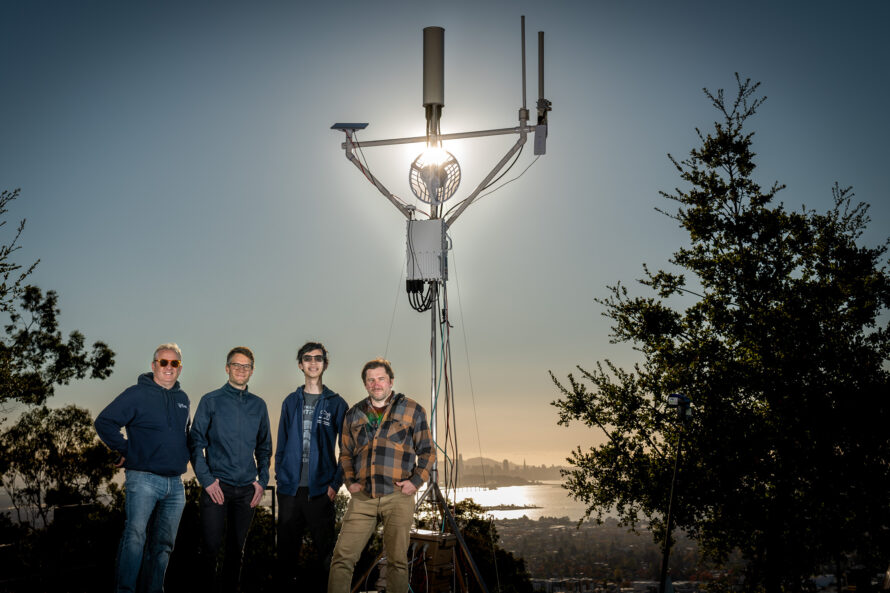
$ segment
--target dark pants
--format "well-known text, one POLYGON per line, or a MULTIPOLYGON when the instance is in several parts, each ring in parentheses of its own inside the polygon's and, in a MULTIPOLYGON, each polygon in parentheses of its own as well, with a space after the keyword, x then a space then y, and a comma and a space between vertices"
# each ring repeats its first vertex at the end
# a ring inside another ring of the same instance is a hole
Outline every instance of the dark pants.
POLYGON ((308 494, 308 488, 303 487, 298 489, 295 497, 278 492, 279 515, 278 524, 278 557, 280 574, 283 581, 283 589, 295 589, 298 582, 301 591, 327 591, 327 580, 335 538, 334 528, 335 514, 334 504, 326 494, 310 498, 308 494), (301 575, 298 580, 298 567, 303 538, 307 528, 312 538, 319 560, 311 564, 313 568, 311 575, 301 575))
POLYGON ((255 509, 249 506, 255 492, 253 484, 245 486, 233 486, 219 482, 225 499, 222 505, 214 503, 205 490, 201 496, 201 519, 203 535, 203 543, 202 554, 205 573, 212 584, 212 591, 237 591, 239 587, 242 562, 245 543, 255 509), (225 557, 220 570, 219 553, 225 536, 225 557))

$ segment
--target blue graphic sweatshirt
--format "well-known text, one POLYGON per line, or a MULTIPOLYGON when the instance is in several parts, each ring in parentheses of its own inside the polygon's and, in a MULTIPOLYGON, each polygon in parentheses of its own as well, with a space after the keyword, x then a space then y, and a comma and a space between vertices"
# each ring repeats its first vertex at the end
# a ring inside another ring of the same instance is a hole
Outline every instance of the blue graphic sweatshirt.
MULTIPOLYGON (((348 406, 343 398, 323 385, 323 391, 315 409, 311 431, 308 487, 310 496, 315 497, 327 493, 328 485, 336 492, 343 483, 343 473, 338 463, 335 449, 338 444, 343 421, 348 406)), ((277 447, 275 457, 275 468, 278 491, 287 495, 295 495, 301 480, 303 449, 303 386, 284 399, 279 423, 277 447)))

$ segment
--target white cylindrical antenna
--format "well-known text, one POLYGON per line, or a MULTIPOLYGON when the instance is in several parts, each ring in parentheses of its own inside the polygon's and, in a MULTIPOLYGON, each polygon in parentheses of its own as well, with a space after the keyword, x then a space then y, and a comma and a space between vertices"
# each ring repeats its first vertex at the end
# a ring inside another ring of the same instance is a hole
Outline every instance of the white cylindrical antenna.
POLYGON ((425 27, 423 31, 423 106, 427 107, 433 105, 444 106, 444 27, 425 27))

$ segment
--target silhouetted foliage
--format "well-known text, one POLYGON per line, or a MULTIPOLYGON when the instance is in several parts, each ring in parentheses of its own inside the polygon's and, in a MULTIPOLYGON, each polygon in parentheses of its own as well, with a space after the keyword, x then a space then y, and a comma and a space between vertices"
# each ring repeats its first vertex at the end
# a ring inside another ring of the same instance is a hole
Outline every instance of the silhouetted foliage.
POLYGON ((737 77, 738 93, 734 101, 704 90, 721 119, 684 161, 671 160, 688 188, 661 195, 678 204, 677 212, 665 213, 689 234, 689 246, 680 247, 670 260, 678 271, 645 271, 641 282, 651 296, 635 297, 621 284, 610 287, 610 296, 598 301, 613 322, 611 341, 631 343, 644 359, 628 371, 607 360, 563 383, 552 377, 562 395, 556 402, 562 425, 578 420, 605 433, 604 444, 571 453, 566 485, 598 520, 611 510, 627 525, 650 521, 657 539, 662 539, 672 466, 680 433, 675 414, 666 408, 666 396, 677 391, 690 396, 695 416, 686 427, 675 510, 676 524, 689 533, 713 559, 725 558, 736 547, 747 561, 747 587, 799 591, 804 579, 822 563, 858 562, 882 571, 890 554, 890 475, 888 434, 890 379, 887 369, 890 340, 885 312, 890 302, 890 288, 885 259, 887 244, 872 248, 858 245, 868 222, 867 205, 854 203, 850 188, 833 187, 834 205, 825 214, 806 208, 791 212, 774 199, 783 186, 760 187, 752 177, 755 167, 751 133, 743 128, 765 99, 757 95, 758 85, 737 77))
POLYGON ((245 548, 244 562, 242 574, 242 589, 243 593, 270 591, 274 591, 274 579, 276 567, 275 531, 276 527, 271 511, 268 507, 258 506, 249 532, 245 548))
MULTIPOLYGON (((110 588, 112 571, 102 570, 115 557, 122 513, 101 503, 101 491, 106 484, 111 502, 122 508, 122 494, 116 485, 107 483, 114 473, 110 452, 97 440, 89 411, 72 405, 53 410, 44 405, 56 387, 88 376, 102 380, 110 375, 115 355, 103 342, 95 342, 91 352, 85 351, 83 334, 74 330, 65 341, 58 328, 58 296, 51 290, 44 295, 39 288, 23 284, 37 263, 24 267, 10 260, 25 224, 22 220, 12 241, 0 247, 0 312, 6 316, 5 335, 0 341, 0 413, 11 413, 10 404, 27 406, 12 424, 0 429, 0 479, 15 508, 15 518, 8 513, 0 514, 0 553, 3 557, 0 589, 12 591, 93 591, 107 573, 110 588)), ((4 226, 8 203, 19 196, 19 190, 0 192, 0 227, 4 226)))
POLYGON ((114 353, 103 341, 95 341, 90 352, 85 349, 85 339, 82 333, 75 330, 64 340, 59 329, 58 295, 53 291, 47 291, 45 295, 36 286, 28 286, 23 289, 18 307, 9 312, 10 322, 5 326, 6 336, 0 343, 0 404, 13 400, 27 405, 42 405, 54 392, 56 385, 68 385, 72 380, 85 378, 104 379, 110 376, 114 363, 114 353))
POLYGON ((200 500, 202 488, 194 477, 184 482, 186 501, 181 518, 173 551, 168 565, 165 586, 165 590, 174 593, 181 591, 192 591, 199 587, 207 579, 201 571, 200 547, 201 543, 200 500))
POLYGON ((50 524, 49 513, 55 506, 78 505, 97 501, 101 487, 109 481, 115 472, 112 453, 98 440, 92 425, 92 418, 88 410, 72 405, 59 409, 51 409, 41 406, 24 413, 15 423, 0 434, 0 475, 5 490, 11 499, 20 522, 26 521, 33 527, 41 527, 50 524))
POLYGON ((9 538, 0 527, 0 538, 10 543, 2 551, 9 556, 9 562, 3 561, 4 567, 0 590, 28 592, 38 591, 53 592, 86 592, 113 589, 114 564, 122 521, 122 512, 117 512, 100 503, 57 508, 54 521, 44 529, 32 530, 21 529, 17 537, 9 538))
MULTIPOLYGON (((0 313, 9 312, 12 308, 12 303, 20 294, 25 280, 35 268, 38 262, 34 263, 27 267, 21 265, 10 260, 10 256, 20 248, 18 241, 24 229, 25 220, 21 220, 18 225, 15 234, 8 243, 0 244, 0 313)), ((2 218, 8 211, 8 205, 20 195, 20 188, 12 191, 4 190, 0 193, 0 229, 6 225, 6 220, 2 218)))
MULTIPOLYGON (((450 508, 462 536, 488 590, 504 593, 531 593, 532 589, 531 582, 523 559, 516 557, 501 546, 497 529, 490 517, 486 516, 483 507, 471 499, 465 499, 450 508)), ((426 529, 435 529, 442 524, 443 519, 439 515, 438 511, 429 511, 418 522, 419 527, 426 529)), ((460 560, 463 569, 464 579, 470 592, 479 592, 481 589, 464 561, 460 560)), ((461 553, 456 550, 458 556, 462 558, 461 553)))
POLYGON ((51 290, 44 295, 38 287, 28 286, 22 289, 17 308, 8 312, 10 322, 5 327, 6 337, 0 341, 0 404, 13 401, 35 407, 22 413, 16 421, 0 433, 0 478, 16 509, 19 520, 27 520, 32 527, 37 526, 35 519, 39 517, 41 527, 47 525, 49 511, 52 506, 94 502, 102 485, 113 476, 110 452, 99 442, 92 427, 92 419, 87 411, 72 405, 54 411, 43 405, 56 387, 87 376, 103 379, 110 375, 115 353, 102 342, 96 342, 91 353, 85 351, 83 334, 72 331, 68 340, 64 341, 58 328, 58 296, 51 290))

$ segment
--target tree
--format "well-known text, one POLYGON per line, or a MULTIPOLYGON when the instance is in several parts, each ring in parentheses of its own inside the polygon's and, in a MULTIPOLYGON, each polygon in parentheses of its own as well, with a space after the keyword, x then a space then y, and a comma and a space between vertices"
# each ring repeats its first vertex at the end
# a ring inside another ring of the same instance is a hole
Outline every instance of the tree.
MULTIPOLYGON (((88 355, 84 348, 84 336, 78 331, 71 332, 68 341, 64 341, 58 328, 58 295, 53 291, 48 291, 45 296, 38 287, 24 285, 26 278, 33 272, 39 261, 25 267, 11 260, 11 255, 21 247, 18 242, 26 224, 21 220, 13 237, 7 244, 0 244, 0 312, 9 315, 9 322, 5 327, 7 339, 0 341, 0 411, 6 411, 5 405, 10 402, 41 406, 53 393, 55 385, 67 385, 71 380, 84 378, 89 371, 91 378, 104 379, 110 375, 114 362, 114 354, 105 343, 97 341, 88 355), (18 299, 21 311, 14 304, 18 299)), ((20 195, 20 189, 0 191, 0 229, 7 224, 3 217, 8 211, 8 205, 20 195)))
POLYGON ((10 321, 5 328, 7 339, 0 341, 0 405, 13 401, 30 405, 42 405, 54 392, 55 386, 68 384, 72 380, 86 378, 103 379, 110 376, 114 363, 114 353, 103 341, 96 341, 89 352, 85 348, 85 339, 82 333, 75 330, 64 340, 59 329, 58 317, 60 313, 57 293, 48 290, 45 296, 37 286, 25 286, 21 292, 19 307, 8 312, 10 321))
MULTIPOLYGON (((88 352, 83 334, 73 330, 65 341, 59 329, 57 293, 24 284, 37 262, 26 268, 10 260, 26 223, 21 220, 12 241, 0 246, 0 312, 6 317, 5 336, 0 339, 0 413, 10 413, 10 405, 23 404, 26 408, 10 426, 4 426, 7 418, 0 418, 0 479, 15 508, 18 522, 12 522, 9 512, 0 514, 0 544, 14 569, 4 575, 4 590, 92 590, 97 557, 113 557, 114 544, 106 555, 109 530, 119 518, 122 512, 98 503, 102 485, 120 508, 123 498, 119 488, 108 482, 115 472, 110 451, 97 440, 88 411, 73 405, 53 410, 44 405, 57 387, 88 376, 100 379, 110 376, 115 354, 104 342, 96 341, 88 352), (56 508, 52 523, 48 523, 51 509, 56 508)), ((4 227, 8 204, 19 196, 19 190, 0 192, 0 227, 4 227)))
MULTIPOLYGON (((25 269, 21 264, 10 261, 10 256, 19 249, 18 241, 24 229, 25 220, 21 220, 18 226, 15 235, 9 243, 0 245, 0 314, 11 310, 12 301, 19 296, 23 283, 27 277, 35 268, 38 262, 35 262, 25 269)), ((20 195, 20 188, 12 191, 4 190, 0 193, 0 228, 4 227, 7 222, 1 218, 8 212, 8 205, 20 195)))
POLYGON ((19 522, 26 516, 33 527, 39 517, 41 525, 49 524, 49 510, 54 506, 97 501, 101 487, 113 477, 115 470, 111 453, 96 437, 90 412, 71 404, 59 409, 50 409, 45 406, 36 407, 24 413, 17 422, 0 434, 0 469, 3 486, 17 511, 19 522))
MULTIPOLYGON (((531 593, 532 587, 524 559, 516 557, 500 545, 500 537, 496 527, 489 517, 485 516, 483 507, 471 499, 464 499, 451 507, 451 511, 481 576, 489 591, 499 591, 503 593, 531 593)), ((432 528, 444 519, 439 516, 438 508, 426 513, 418 522, 420 528, 432 528)), ((481 590, 473 576, 466 570, 465 577, 469 592, 477 592, 481 590)), ((461 556, 460 552, 456 550, 457 555, 461 556)))
POLYGON ((888 243, 873 248, 858 245, 868 222, 867 205, 853 202, 852 190, 834 185, 834 205, 823 214, 805 207, 793 212, 774 200, 782 185, 763 189, 754 179, 753 135, 744 126, 766 99, 757 95, 759 85, 735 76, 739 90, 734 101, 726 101, 723 91, 704 93, 721 116, 707 136, 697 129, 701 144, 682 162, 670 157, 687 188, 660 195, 679 205, 674 212, 662 211, 689 234, 689 245, 680 247, 669 261, 677 270, 652 272, 645 266, 641 283, 650 296, 633 296, 621 283, 609 287, 610 295, 598 301, 612 321, 611 341, 631 343, 643 358, 629 371, 607 360, 562 382, 550 373, 562 396, 554 402, 563 425, 578 420, 605 433, 604 444, 571 453, 566 487, 587 505, 587 515, 600 519, 611 509, 631 528, 644 518, 652 524, 656 538, 662 539, 670 478, 681 429, 684 445, 675 515, 676 525, 695 537, 711 558, 721 559, 737 548, 747 562, 747 583, 770 591, 795 590, 822 563, 838 564, 853 554, 865 564, 890 555, 888 493, 890 489, 890 444, 886 428, 890 415, 890 377, 886 365, 890 351, 890 333, 885 312, 890 304, 890 287, 885 258, 888 243), (690 397, 695 416, 684 429, 666 407, 666 396, 677 391, 690 397))

